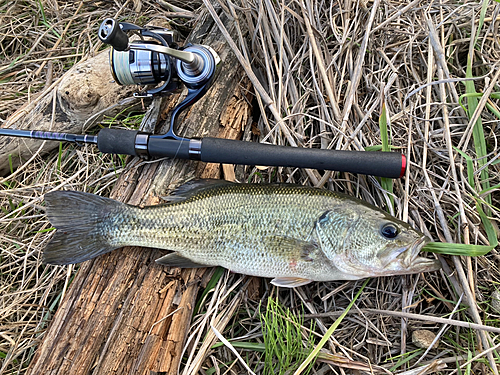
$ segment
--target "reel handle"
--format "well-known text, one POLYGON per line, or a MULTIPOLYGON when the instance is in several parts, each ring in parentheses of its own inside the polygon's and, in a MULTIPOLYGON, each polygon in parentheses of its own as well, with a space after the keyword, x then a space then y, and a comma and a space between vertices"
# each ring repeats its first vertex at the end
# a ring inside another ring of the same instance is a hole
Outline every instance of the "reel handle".
POLYGON ((106 18, 101 24, 98 33, 99 38, 103 43, 111 45, 115 50, 120 51, 126 51, 129 46, 129 39, 127 34, 122 29, 117 21, 111 18, 106 18))

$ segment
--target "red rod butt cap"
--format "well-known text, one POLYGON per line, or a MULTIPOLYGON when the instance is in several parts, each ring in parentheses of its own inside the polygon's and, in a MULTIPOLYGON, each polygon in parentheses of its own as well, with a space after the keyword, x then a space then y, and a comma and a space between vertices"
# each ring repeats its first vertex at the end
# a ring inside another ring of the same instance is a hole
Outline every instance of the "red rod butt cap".
POLYGON ((401 162, 401 172, 399 178, 403 177, 404 173, 405 174, 407 163, 405 155, 401 154, 402 159, 401 162))

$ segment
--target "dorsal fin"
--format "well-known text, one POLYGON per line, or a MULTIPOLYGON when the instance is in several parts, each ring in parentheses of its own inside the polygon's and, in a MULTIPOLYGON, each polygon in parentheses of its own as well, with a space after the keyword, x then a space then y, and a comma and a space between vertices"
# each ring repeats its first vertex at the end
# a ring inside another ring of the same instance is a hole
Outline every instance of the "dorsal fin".
POLYGON ((164 200, 174 202, 181 201, 185 200, 197 194, 202 191, 219 187, 231 185, 234 183, 229 181, 216 179, 198 179, 196 180, 189 181, 175 189, 170 196, 162 197, 164 200))

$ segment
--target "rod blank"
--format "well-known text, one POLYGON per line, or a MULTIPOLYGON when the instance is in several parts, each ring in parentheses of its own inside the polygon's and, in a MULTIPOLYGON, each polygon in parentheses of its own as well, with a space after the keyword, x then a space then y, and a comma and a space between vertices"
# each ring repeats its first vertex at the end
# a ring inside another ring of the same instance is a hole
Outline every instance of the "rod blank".
POLYGON ((97 144, 97 136, 54 132, 34 130, 20 130, 14 129, 0 128, 0 136, 6 136, 26 138, 55 141, 63 141, 73 143, 82 143, 97 144))

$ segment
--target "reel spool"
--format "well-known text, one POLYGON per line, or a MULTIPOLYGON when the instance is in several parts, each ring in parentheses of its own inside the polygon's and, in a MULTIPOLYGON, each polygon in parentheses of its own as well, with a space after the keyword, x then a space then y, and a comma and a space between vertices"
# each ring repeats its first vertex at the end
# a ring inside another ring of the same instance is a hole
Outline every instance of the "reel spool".
POLYGON ((168 82, 170 81, 172 73, 171 60, 166 55, 151 51, 139 50, 119 51, 112 49, 110 53, 110 64, 113 77, 118 84, 123 85, 155 85, 163 81, 168 82))

